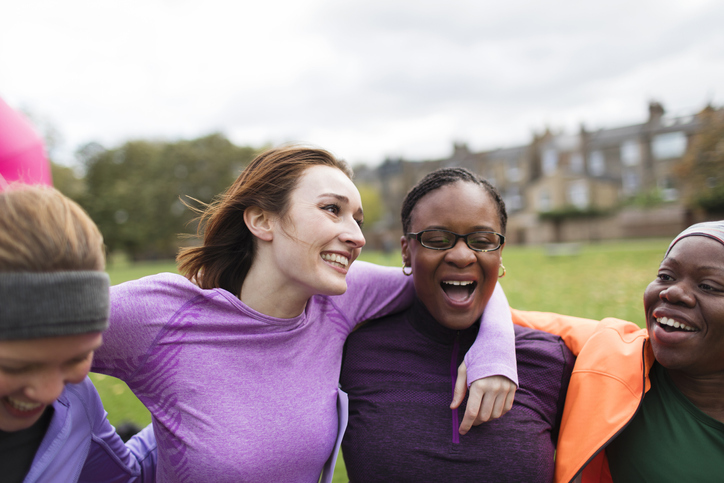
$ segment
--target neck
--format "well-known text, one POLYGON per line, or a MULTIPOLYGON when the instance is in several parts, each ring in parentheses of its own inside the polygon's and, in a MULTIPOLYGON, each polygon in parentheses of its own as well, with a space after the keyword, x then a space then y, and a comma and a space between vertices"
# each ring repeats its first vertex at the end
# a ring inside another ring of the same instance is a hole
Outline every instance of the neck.
POLYGON ((241 292, 238 296, 244 304, 256 311, 269 316, 279 318, 291 318, 299 316, 303 312, 310 297, 289 281, 278 275, 265 264, 257 255, 242 285, 241 292))
POLYGON ((679 371, 666 369, 674 385, 697 407, 706 414, 719 421, 724 423, 724 374, 720 373, 697 376, 693 376, 679 371))

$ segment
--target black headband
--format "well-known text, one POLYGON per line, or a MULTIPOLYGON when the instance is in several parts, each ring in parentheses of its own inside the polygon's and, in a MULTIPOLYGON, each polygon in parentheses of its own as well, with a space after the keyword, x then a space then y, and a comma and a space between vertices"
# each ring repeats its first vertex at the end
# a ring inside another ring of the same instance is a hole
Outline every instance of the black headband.
POLYGON ((110 280, 106 273, 98 271, 65 271, 63 272, 14 272, 0 273, 0 340, 13 340, 72 335, 103 331, 108 327, 109 309, 109 294, 110 280))

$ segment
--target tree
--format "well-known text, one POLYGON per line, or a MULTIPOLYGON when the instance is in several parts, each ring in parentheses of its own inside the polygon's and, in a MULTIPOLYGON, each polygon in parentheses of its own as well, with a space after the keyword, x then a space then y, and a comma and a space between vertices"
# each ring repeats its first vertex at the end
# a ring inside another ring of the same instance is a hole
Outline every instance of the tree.
POLYGON ((74 169, 69 167, 58 164, 51 161, 51 173, 53 181, 53 186, 62 193, 77 202, 81 201, 85 192, 85 184, 84 180, 76 176, 74 169))
POLYGON ((708 107, 698 115, 702 124, 703 128, 692 140, 691 145, 681 163, 677 168, 677 173, 685 182, 685 190, 688 207, 701 209, 710 213, 724 213, 724 109, 716 109, 708 107))
POLYGON ((120 250, 125 252, 133 259, 174 257, 180 245, 179 233, 191 231, 187 226, 196 215, 184 205, 184 201, 208 203, 218 194, 225 190, 258 152, 253 148, 236 146, 219 133, 197 139, 172 142, 139 140, 127 142, 119 148, 108 150, 95 143, 84 146, 76 154, 86 167, 86 191, 80 202, 101 229, 109 252, 120 250))
POLYGON ((356 185, 360 193, 364 214, 364 225, 365 229, 372 228, 376 222, 382 219, 385 213, 385 209, 378 189, 370 184, 365 183, 361 183, 356 185))

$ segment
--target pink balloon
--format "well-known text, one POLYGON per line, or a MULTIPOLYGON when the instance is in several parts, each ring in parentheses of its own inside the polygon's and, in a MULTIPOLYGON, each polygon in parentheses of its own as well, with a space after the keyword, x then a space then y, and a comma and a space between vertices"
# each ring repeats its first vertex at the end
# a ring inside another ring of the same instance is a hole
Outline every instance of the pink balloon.
POLYGON ((50 167, 41 137, 37 134, 27 119, 7 105, 4 101, 0 98, 0 192, 11 182, 21 182, 27 184, 39 184, 52 186, 52 181, 50 167))

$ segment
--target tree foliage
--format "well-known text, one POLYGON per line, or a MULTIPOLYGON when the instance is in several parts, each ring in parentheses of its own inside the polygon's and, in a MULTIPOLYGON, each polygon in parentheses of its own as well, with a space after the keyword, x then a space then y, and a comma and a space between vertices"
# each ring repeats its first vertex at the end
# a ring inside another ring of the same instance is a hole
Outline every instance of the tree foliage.
POLYGON ((197 202, 208 203, 218 194, 225 190, 258 152, 253 148, 236 146, 219 133, 197 139, 172 142, 139 140, 130 141, 115 149, 106 149, 96 143, 87 144, 77 151, 77 156, 85 168, 85 190, 79 201, 101 229, 109 252, 124 250, 132 259, 174 257, 181 242, 177 234, 196 230, 194 226, 187 226, 196 215, 184 205, 183 199, 194 206, 197 202))
POLYGON ((690 148, 677 169, 677 174, 685 180, 686 199, 689 206, 693 208, 699 208, 711 213, 724 213, 724 109, 706 108, 699 116, 704 128, 693 138, 690 148))
POLYGON ((362 204, 364 211, 364 225, 365 229, 371 228, 385 215, 385 209, 379 190, 370 184, 364 183, 358 183, 357 187, 360 193, 362 204))

